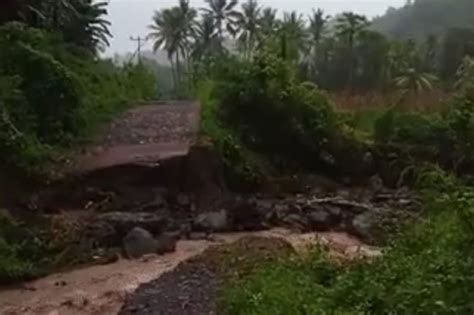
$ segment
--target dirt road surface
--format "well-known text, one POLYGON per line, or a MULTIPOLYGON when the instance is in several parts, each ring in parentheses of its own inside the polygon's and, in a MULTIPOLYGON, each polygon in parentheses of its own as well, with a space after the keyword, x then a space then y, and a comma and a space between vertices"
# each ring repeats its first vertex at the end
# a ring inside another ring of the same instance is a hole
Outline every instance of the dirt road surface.
POLYGON ((187 154, 191 145, 195 142, 199 126, 199 104, 192 102, 175 101, 163 103, 157 102, 138 107, 127 112, 111 123, 93 145, 85 149, 85 153, 76 158, 74 170, 79 173, 122 164, 143 162, 150 163, 176 156, 182 156, 187 154))

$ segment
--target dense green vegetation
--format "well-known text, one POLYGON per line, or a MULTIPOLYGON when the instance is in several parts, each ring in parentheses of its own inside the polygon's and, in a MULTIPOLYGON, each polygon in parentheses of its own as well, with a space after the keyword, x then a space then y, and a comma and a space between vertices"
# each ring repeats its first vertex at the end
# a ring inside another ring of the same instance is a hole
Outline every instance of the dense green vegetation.
POLYGON ((91 4, 83 1, 61 2, 34 1, 30 4, 12 1, 5 4, 0 22, 0 108, 1 112, 0 133, 1 161, 17 168, 21 171, 39 172, 55 153, 68 147, 85 137, 110 115, 122 110, 134 101, 153 97, 157 94, 154 77, 144 66, 126 65, 119 69, 109 61, 96 58, 97 52, 108 43, 108 22, 102 18, 107 13, 104 2, 91 4))

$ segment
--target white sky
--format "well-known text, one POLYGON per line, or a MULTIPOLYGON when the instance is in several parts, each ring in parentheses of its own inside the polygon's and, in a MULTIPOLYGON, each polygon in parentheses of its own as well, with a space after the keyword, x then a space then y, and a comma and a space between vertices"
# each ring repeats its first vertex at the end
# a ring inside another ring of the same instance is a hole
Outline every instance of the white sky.
MULTIPOLYGON (((169 7, 177 4, 178 0, 109 0, 109 19, 112 23, 111 30, 114 36, 111 42, 111 47, 108 49, 107 54, 112 54, 116 52, 122 53, 136 50, 136 42, 129 41, 130 36, 140 36, 145 37, 148 31, 147 27, 151 22, 151 18, 154 11, 165 7, 169 7)), ((304 14, 309 14, 312 8, 322 8, 327 14, 334 15, 341 12, 347 11, 351 11, 371 17, 383 14, 389 6, 397 7, 405 4, 406 0, 260 0, 259 3, 265 6, 270 6, 281 11, 291 11, 295 10, 304 14)), ((195 7, 200 7, 204 6, 204 0, 191 0, 191 5, 195 7)), ((149 45, 145 45, 145 49, 149 48, 149 45)))

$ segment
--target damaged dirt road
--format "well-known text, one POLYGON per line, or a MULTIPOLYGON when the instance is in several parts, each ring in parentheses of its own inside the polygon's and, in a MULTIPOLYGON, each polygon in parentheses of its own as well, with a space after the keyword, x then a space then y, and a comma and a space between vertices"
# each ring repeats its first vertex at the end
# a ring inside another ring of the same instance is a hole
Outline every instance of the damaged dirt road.
POLYGON ((185 156, 189 151, 191 145, 195 142, 199 127, 199 104, 194 102, 175 101, 163 103, 157 102, 140 106, 127 112, 109 125, 95 144, 85 149, 85 154, 81 155, 76 159, 74 171, 80 173, 88 172, 98 169, 124 164, 153 162, 177 156, 185 156))

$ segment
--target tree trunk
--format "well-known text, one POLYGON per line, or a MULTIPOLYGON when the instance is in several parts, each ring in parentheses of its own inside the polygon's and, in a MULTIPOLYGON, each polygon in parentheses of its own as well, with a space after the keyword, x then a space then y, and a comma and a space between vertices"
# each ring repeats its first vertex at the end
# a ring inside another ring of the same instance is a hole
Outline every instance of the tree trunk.
POLYGON ((173 86, 175 94, 176 97, 177 93, 177 83, 175 71, 175 67, 174 65, 172 56, 171 56, 168 58, 171 66, 172 77, 173 81, 173 86))
POLYGON ((176 55, 176 70, 177 86, 181 87, 181 70, 180 63, 179 52, 177 52, 176 55))

